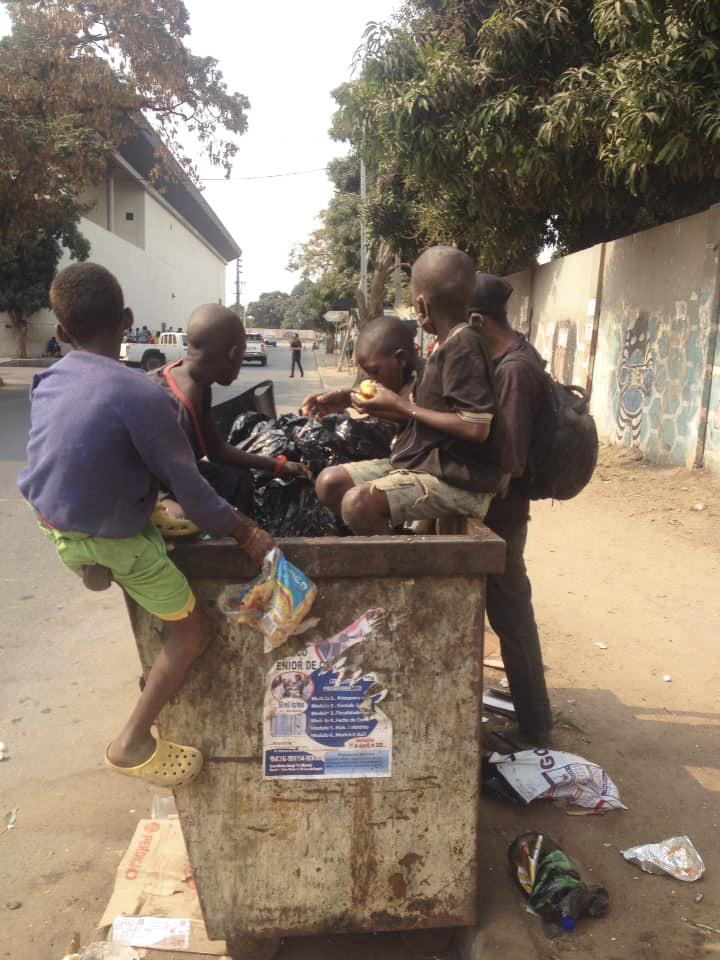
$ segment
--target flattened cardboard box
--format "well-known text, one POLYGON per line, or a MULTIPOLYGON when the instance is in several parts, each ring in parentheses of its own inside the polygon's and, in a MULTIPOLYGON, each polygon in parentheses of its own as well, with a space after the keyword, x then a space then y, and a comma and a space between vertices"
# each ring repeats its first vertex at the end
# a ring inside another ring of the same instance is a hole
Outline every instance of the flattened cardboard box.
MULTIPOLYGON (((183 956, 198 954, 214 957, 226 955, 226 944, 222 941, 209 941, 207 935, 179 821, 174 818, 165 820, 140 820, 130 845, 117 870, 114 890, 98 926, 109 937, 111 925, 118 916, 152 916, 188 919, 191 923, 190 946, 183 956)), ((178 951, 147 950, 145 956, 162 956, 168 960, 178 951)))

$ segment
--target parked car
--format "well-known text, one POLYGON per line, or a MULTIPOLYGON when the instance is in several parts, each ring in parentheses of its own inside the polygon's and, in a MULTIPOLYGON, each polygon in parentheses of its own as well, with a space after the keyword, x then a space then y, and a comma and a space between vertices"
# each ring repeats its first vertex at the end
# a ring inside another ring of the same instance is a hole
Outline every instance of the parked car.
POLYGON ((275 347, 277 346, 277 336, 270 334, 266 334, 264 337, 264 341, 265 345, 275 347))
POLYGON ((161 333, 157 344, 143 343, 125 343, 121 345, 120 359, 130 366, 138 366, 146 371, 160 367, 167 363, 184 358, 187 352, 187 334, 178 332, 161 333))
POLYGON ((267 362, 266 351, 262 334, 249 332, 246 337, 246 350, 244 360, 245 363, 253 362, 257 362, 262 366, 266 366, 267 362))

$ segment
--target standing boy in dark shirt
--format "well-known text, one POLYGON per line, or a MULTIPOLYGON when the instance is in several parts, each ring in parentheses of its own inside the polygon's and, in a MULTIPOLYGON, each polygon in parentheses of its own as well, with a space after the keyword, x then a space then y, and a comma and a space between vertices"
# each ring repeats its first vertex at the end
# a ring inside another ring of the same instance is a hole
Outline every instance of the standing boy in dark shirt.
POLYGON ((510 328, 506 313, 506 305, 513 288, 500 277, 478 272, 470 322, 479 329, 485 337, 494 363, 499 405, 502 412, 512 455, 512 477, 506 497, 494 499, 485 519, 486 525, 505 540, 507 545, 505 573, 487 576, 487 616, 501 643, 501 650, 520 730, 529 737, 542 738, 552 729, 553 721, 545 680, 541 649, 531 598, 531 586, 525 566, 524 555, 530 511, 530 501, 523 489, 523 479, 544 394, 542 380, 545 362, 524 336, 510 328))
POLYGON ((154 662, 141 695, 124 728, 106 749, 106 762, 113 770, 170 788, 194 779, 202 768, 203 756, 196 748, 154 739, 150 730, 162 708, 180 690, 191 667, 207 645, 208 631, 186 578, 169 559, 163 541, 150 519, 157 500, 159 484, 174 490, 189 515, 202 529, 219 536, 231 535, 258 566, 275 541, 220 498, 199 473, 193 453, 168 398, 148 378, 118 362, 123 333, 132 325, 132 313, 124 307, 122 289, 113 274, 95 263, 72 264, 56 276, 51 288, 51 304, 59 321, 58 337, 74 348, 69 355, 34 378, 27 465, 19 479, 20 490, 34 509, 44 533, 53 541, 64 564, 79 575, 98 566, 109 568, 115 580, 139 605, 166 623, 166 641, 154 662))
POLYGON ((357 535, 383 534, 408 521, 459 515, 483 518, 504 473, 500 447, 493 426, 495 408, 490 374, 480 334, 466 323, 475 284, 475 270, 471 258, 456 249, 440 246, 427 249, 413 265, 411 287, 415 309, 426 331, 438 336, 438 345, 408 398, 376 383, 376 395, 369 399, 353 393, 354 406, 366 413, 403 424, 389 459, 348 464, 324 470, 316 482, 319 499, 336 512, 357 535))

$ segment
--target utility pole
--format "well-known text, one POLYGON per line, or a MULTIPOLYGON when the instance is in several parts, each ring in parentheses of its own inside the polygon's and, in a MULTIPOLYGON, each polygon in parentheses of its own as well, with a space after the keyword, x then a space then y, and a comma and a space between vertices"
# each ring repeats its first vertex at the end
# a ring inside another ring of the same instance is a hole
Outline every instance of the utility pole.
POLYGON ((360 162, 360 183, 361 205, 360 232, 360 269, 361 275, 360 288, 367 304, 368 292, 368 261, 367 238, 367 228, 365 210, 365 206, 367 193, 366 172, 365 163, 361 155, 360 162))
POLYGON ((240 305, 240 286, 241 264, 241 254, 239 254, 236 260, 236 268, 235 291, 235 301, 236 305, 240 305))

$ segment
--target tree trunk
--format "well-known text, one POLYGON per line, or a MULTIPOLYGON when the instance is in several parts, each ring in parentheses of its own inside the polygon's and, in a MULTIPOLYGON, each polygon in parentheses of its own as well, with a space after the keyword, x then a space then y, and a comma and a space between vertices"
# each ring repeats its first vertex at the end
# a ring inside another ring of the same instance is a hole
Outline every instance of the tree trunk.
POLYGON ((360 331, 371 320, 383 315, 387 281, 395 265, 395 255, 391 246, 384 242, 379 249, 374 261, 373 271, 369 294, 367 302, 361 290, 357 291, 356 296, 358 308, 358 327, 360 331))
POLYGON ((27 348, 28 326, 27 320, 23 312, 15 310, 10 310, 9 314, 16 338, 18 349, 18 357, 21 359, 27 359, 27 348))

